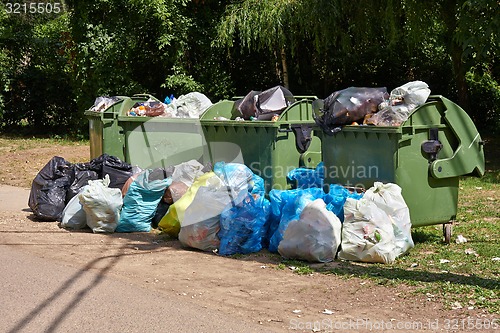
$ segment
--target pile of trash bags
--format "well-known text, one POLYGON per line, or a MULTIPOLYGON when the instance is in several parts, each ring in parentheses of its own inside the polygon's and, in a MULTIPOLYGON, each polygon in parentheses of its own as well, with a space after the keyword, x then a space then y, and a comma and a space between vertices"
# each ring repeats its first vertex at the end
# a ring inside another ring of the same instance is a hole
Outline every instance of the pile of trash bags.
POLYGON ((341 125, 365 125, 388 126, 400 126, 410 115, 417 107, 425 103, 430 94, 430 90, 427 84, 422 81, 412 81, 392 90, 389 95, 385 87, 370 88, 362 87, 350 87, 333 93, 323 100, 315 100, 313 116, 315 121, 326 133, 331 134, 335 133, 341 125))
POLYGON ((322 163, 315 169, 296 168, 288 174, 288 178, 296 181, 296 188, 289 190, 272 190, 266 194, 263 179, 243 164, 218 162, 214 165, 205 165, 193 160, 169 167, 142 170, 105 154, 87 163, 72 164, 59 157, 53 157, 33 180, 29 201, 29 206, 40 221, 60 221, 60 227, 72 230, 89 228, 95 233, 130 232, 149 232, 154 228, 179 240, 183 246, 225 255, 246 254, 266 249, 288 259, 296 259, 314 262, 328 262, 337 258, 366 262, 390 263, 413 247, 410 216, 398 185, 377 183, 364 193, 350 190, 340 185, 325 184, 322 163))

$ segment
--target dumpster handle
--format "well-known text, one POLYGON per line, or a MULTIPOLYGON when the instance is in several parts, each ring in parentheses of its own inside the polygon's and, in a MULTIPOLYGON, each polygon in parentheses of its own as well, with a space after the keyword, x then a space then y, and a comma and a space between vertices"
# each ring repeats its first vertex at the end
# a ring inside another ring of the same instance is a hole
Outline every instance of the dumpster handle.
POLYGON ((444 105, 444 118, 447 123, 458 140, 459 144, 450 158, 438 159, 432 162, 429 167, 431 175, 435 178, 444 178, 455 177, 469 174, 476 172, 479 176, 483 175, 485 170, 484 159, 484 155, 481 137, 471 119, 464 110, 444 97, 438 95, 438 97, 444 105))

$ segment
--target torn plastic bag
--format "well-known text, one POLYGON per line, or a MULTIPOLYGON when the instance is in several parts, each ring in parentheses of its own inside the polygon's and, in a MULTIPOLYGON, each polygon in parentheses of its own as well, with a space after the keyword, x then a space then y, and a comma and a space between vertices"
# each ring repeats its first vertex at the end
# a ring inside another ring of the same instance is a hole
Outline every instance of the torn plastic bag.
MULTIPOLYGON (((76 230, 83 229, 87 227, 87 220, 85 211, 79 200, 78 194, 72 197, 67 204, 62 213, 62 217, 61 226, 62 228, 76 230)), ((86 186, 83 186, 79 191, 84 191, 86 186)))
POLYGON ((375 88, 357 87, 350 87, 343 90, 334 92, 320 103, 314 103, 320 107, 314 108, 313 117, 318 125, 328 134, 334 134, 335 128, 341 125, 346 125, 363 120, 366 115, 374 113, 378 111, 378 105, 389 97, 386 87, 375 88))
POLYGON ((341 232, 342 226, 338 217, 333 213, 326 209, 326 203, 321 199, 317 199, 306 205, 300 215, 299 219, 290 222, 284 233, 283 238, 278 247, 278 251, 285 259, 294 259, 305 260, 311 262, 328 262, 334 260, 341 241, 341 232))
POLYGON ((304 188, 317 187, 322 188, 324 184, 325 172, 324 167, 324 163, 321 161, 315 169, 301 168, 297 168, 290 171, 287 175, 287 181, 292 184, 292 188, 304 188))
POLYGON ((66 205, 66 193, 73 181, 74 175, 74 170, 72 164, 68 162, 62 157, 54 156, 37 174, 32 183, 28 204, 37 219, 45 221, 61 221, 62 213, 66 205))
POLYGON ((92 229, 94 233, 111 233, 115 231, 120 217, 120 212, 123 202, 121 190, 117 188, 109 188, 109 175, 106 175, 104 179, 89 181, 89 185, 85 187, 83 191, 77 195, 86 213, 87 219, 87 225, 92 229))
POLYGON ((287 89, 281 86, 277 86, 266 90, 260 93, 256 97, 256 116, 258 120, 270 120, 273 116, 281 114, 285 109, 296 101, 292 93, 287 89))
POLYGON ((88 165, 88 169, 94 171, 99 175, 99 179, 103 179, 107 173, 109 176, 110 182, 109 187, 114 188, 122 189, 127 180, 135 173, 139 172, 142 170, 133 167, 126 162, 122 161, 116 156, 111 156, 107 154, 102 154, 102 155, 90 161, 88 165))
POLYGON ((398 253, 393 227, 393 223, 388 215, 372 201, 365 198, 358 200, 348 198, 344 206, 345 214, 345 218, 342 230, 342 235, 341 250, 338 255, 340 259, 364 262, 379 263, 384 263, 388 264, 393 263, 398 253))
POLYGON ((392 220, 395 239, 395 244, 397 248, 396 257, 405 253, 410 249, 414 247, 414 243, 411 234, 411 223, 409 210, 401 193, 402 189, 397 184, 389 183, 384 184, 380 182, 375 182, 373 186, 367 190, 363 197, 373 202, 390 216, 392 220))
POLYGON ((392 105, 402 104, 406 104, 409 108, 411 112, 415 108, 425 103, 431 92, 428 86, 428 84, 422 81, 412 81, 392 90, 390 94, 390 100, 392 105))
POLYGON ((165 178, 159 177, 162 173, 156 173, 151 169, 146 169, 138 175, 136 179, 131 184, 124 198, 119 221, 117 226, 115 232, 149 232, 151 229, 151 223, 158 205, 167 187, 171 182, 171 178, 165 178))
POLYGON ((110 97, 108 96, 100 96, 95 99, 94 104, 91 109, 91 111, 99 112, 103 112, 109 108, 109 107, 122 99, 121 97, 115 96, 110 97))
POLYGON ((265 226, 270 214, 270 202, 266 199, 264 195, 255 195, 247 194, 247 197, 240 203, 234 206, 230 203, 224 210, 221 215, 220 222, 220 229, 218 236, 220 240, 219 253, 221 255, 246 254, 260 251, 262 248, 262 239, 266 233, 265 226))
POLYGON ((316 199, 323 197, 323 189, 319 188, 310 188, 306 189, 284 190, 283 191, 275 190, 271 190, 271 192, 276 191, 272 196, 270 195, 272 205, 272 200, 278 200, 278 202, 274 204, 274 210, 276 210, 273 214, 279 214, 279 223, 277 227, 271 226, 269 227, 275 229, 269 241, 269 252, 277 252, 279 244, 283 238, 284 233, 290 221, 299 219, 301 213, 305 206, 316 199), (281 212, 276 211, 281 208, 281 212))
POLYGON ((235 102, 235 106, 239 112, 242 118, 246 120, 250 120, 252 116, 253 117, 256 117, 257 113, 256 100, 256 96, 262 92, 258 91, 252 90, 243 98, 236 101, 235 102))

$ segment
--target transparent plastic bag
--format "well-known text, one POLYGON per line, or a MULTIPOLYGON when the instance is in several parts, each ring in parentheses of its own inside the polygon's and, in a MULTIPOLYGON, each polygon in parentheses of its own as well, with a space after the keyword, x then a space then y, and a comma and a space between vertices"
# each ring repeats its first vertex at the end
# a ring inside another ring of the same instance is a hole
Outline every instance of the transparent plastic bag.
POLYGON ((359 200, 348 198, 344 206, 345 218, 343 225, 342 232, 341 250, 338 255, 339 259, 375 263, 384 263, 388 264, 393 263, 397 256, 398 250, 396 246, 393 224, 390 217, 372 201, 363 198, 359 200))
POLYGON ((115 231, 120 217, 120 212, 123 202, 121 190, 117 188, 110 188, 109 186, 110 180, 107 174, 104 179, 100 180, 89 181, 89 185, 85 187, 85 189, 77 195, 86 213, 87 221, 87 225, 92 229, 94 233, 111 233, 115 231))
POLYGON ((312 262, 328 262, 334 260, 341 241, 341 232, 342 226, 338 217, 333 213, 326 209, 326 203, 321 199, 317 199, 305 206, 301 214, 299 219, 291 221, 285 231, 283 238, 278 247, 278 251, 285 259, 295 259, 304 260, 312 262))

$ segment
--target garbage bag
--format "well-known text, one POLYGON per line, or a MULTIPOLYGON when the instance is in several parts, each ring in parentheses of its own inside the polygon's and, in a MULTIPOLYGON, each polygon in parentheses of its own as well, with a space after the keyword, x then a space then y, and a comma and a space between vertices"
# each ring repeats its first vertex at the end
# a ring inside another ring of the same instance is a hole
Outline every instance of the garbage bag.
POLYGON ((115 232, 149 232, 152 226, 151 225, 157 206, 164 194, 166 188, 171 182, 171 178, 166 178, 160 179, 151 176, 155 171, 151 169, 146 169, 137 176, 130 186, 124 198, 119 221, 117 226, 115 232))
POLYGON ((120 217, 120 211, 123 204, 123 200, 121 194, 121 190, 117 188, 110 188, 109 185, 110 182, 109 175, 106 175, 104 179, 89 181, 89 185, 85 187, 83 191, 77 195, 85 211, 87 218, 87 225, 92 229, 94 233, 110 233, 114 232, 118 224, 120 217))
POLYGON ((107 110, 110 106, 123 99, 123 98, 116 96, 108 97, 110 96, 101 96, 96 98, 92 107, 91 106, 91 111, 99 112, 103 112, 107 110))
POLYGON ((173 237, 178 237, 180 229, 180 224, 184 217, 185 212, 187 208, 192 202, 196 194, 200 187, 205 186, 210 178, 216 176, 214 172, 207 172, 197 178, 185 194, 178 200, 174 204, 170 205, 167 212, 160 221, 158 225, 159 229, 163 232, 173 237))
POLYGON ((127 180, 135 173, 138 173, 131 165, 126 162, 122 161, 116 156, 111 156, 107 154, 102 154, 102 155, 90 161, 88 166, 89 170, 95 171, 98 175, 99 179, 104 178, 106 174, 109 175, 110 182, 109 187, 114 188, 122 189, 127 180))
POLYGON ((198 92, 192 92, 185 95, 182 95, 174 99, 170 104, 166 105, 165 109, 165 113, 172 115, 173 117, 182 118, 199 118, 212 104, 209 98, 203 94, 198 92))
POLYGON ((220 240, 219 253, 221 255, 246 254, 260 251, 262 248, 262 239, 266 233, 265 226, 270 214, 270 202, 266 199, 264 195, 255 195, 247 194, 247 197, 240 203, 236 205, 228 204, 221 214, 220 223, 220 229, 218 236, 220 240))
POLYGON ((151 227, 155 229, 157 229, 161 220, 165 215, 168 211, 170 204, 165 201, 163 197, 159 202, 157 206, 153 217, 151 223, 151 227))
POLYGON ((201 186, 196 193, 192 201, 186 209, 184 213, 184 217, 180 221, 180 229, 178 237, 182 245, 206 251, 211 251, 216 250, 219 246, 220 242, 217 234, 220 229, 220 216, 225 207, 230 203, 234 201, 229 188, 218 176, 214 175, 208 179, 205 186, 201 186))
POLYGON ((419 106, 425 103, 430 94, 430 90, 425 82, 421 81, 411 81, 402 86, 392 90, 387 103, 381 105, 381 110, 377 113, 366 119, 364 123, 379 126, 401 126, 409 117, 414 110, 419 106))
POLYGON ((87 185, 89 180, 95 180, 99 179, 98 175, 95 171, 87 170, 84 164, 74 164, 74 178, 72 183, 68 189, 66 195, 66 201, 68 202, 79 193, 82 188, 87 185))
POLYGON ((373 187, 369 188, 364 195, 364 198, 373 202, 381 209, 388 214, 392 223, 395 238, 394 241, 397 249, 396 256, 402 255, 415 246, 411 235, 411 223, 409 210, 401 193, 402 189, 397 184, 389 183, 384 184, 380 182, 375 182, 373 187))
POLYGON ((189 187, 193 184, 194 180, 208 171, 206 167, 202 164, 195 160, 192 160, 176 165, 172 175, 172 183, 167 190, 169 192, 168 194, 172 201, 171 203, 175 202, 181 198, 187 191, 189 187))
POLYGON ((58 156, 54 156, 38 173, 32 182, 28 203, 28 205, 37 219, 45 221, 61 221, 62 213, 66 205, 66 194, 73 181, 74 175, 74 170, 71 163, 67 162, 64 158, 58 156))
POLYGON ((281 86, 276 86, 259 93, 256 97, 256 116, 258 120, 270 120, 274 115, 279 115, 289 106, 295 102, 295 99, 292 93, 287 89, 281 86))
POLYGON ((294 259, 305 260, 311 262, 328 262, 334 260, 341 241, 341 231, 342 227, 339 218, 333 213, 326 209, 326 203, 321 199, 317 199, 305 206, 298 220, 294 220, 290 222, 284 233, 283 238, 279 244, 278 249, 279 254, 287 259, 294 259))
MULTIPOLYGON (((78 196, 76 195, 71 198, 64 209, 62 213, 61 227, 68 229, 78 230, 79 229, 83 229, 87 227, 86 213, 81 204, 78 196)), ((85 190, 86 185, 79 190, 81 191, 85 190)))
POLYGON ((246 120, 250 120, 252 116, 253 117, 257 117, 256 96, 262 92, 258 91, 252 90, 243 98, 238 100, 235 102, 235 106, 239 112, 242 118, 246 120))
POLYGON ((385 87, 376 88, 356 87, 350 87, 333 93, 323 100, 323 107, 314 110, 313 117, 318 125, 328 134, 334 133, 334 128, 342 125, 346 125, 363 120, 366 115, 374 113, 378 111, 378 105, 388 98, 389 96, 385 87))
POLYGON ((334 213, 340 220, 342 223, 344 220, 344 205, 347 198, 353 198, 357 200, 363 197, 363 193, 351 192, 346 188, 340 185, 336 184, 330 184, 328 190, 328 192, 324 194, 323 199, 327 205, 326 209, 334 213))
POLYGON ((265 191, 263 178, 253 173, 246 165, 239 163, 226 163, 222 161, 216 163, 214 166, 214 172, 226 185, 230 194, 233 198, 234 201, 240 202, 244 197, 237 198, 239 193, 246 197, 246 192, 255 193, 253 194, 262 193, 265 191))
POLYGON ((385 211, 378 207, 376 203, 365 198, 358 200, 348 198, 344 206, 345 214, 345 219, 343 223, 341 249, 338 255, 340 259, 364 262, 379 263, 393 263, 398 253, 392 221, 385 211))
POLYGON ((321 161, 315 169, 305 168, 296 168, 290 171, 287 175, 287 181, 292 184, 292 188, 304 188, 317 187, 322 188, 324 184, 325 172, 324 167, 324 163, 321 161))
POLYGON ((278 209, 282 207, 281 212, 273 212, 273 214, 280 214, 279 223, 269 241, 269 252, 277 252, 279 244, 283 238, 284 233, 289 223, 293 220, 299 219, 301 213, 305 206, 316 199, 323 197, 323 189, 319 188, 309 188, 307 189, 284 190, 280 193, 276 193, 271 197, 271 203, 273 199, 279 199, 280 203, 274 205, 274 209, 278 209))

